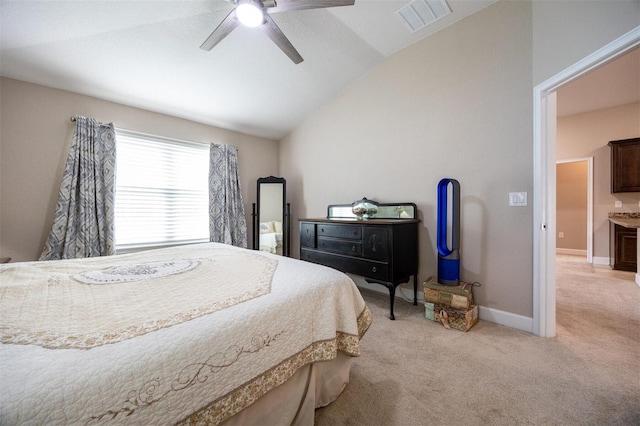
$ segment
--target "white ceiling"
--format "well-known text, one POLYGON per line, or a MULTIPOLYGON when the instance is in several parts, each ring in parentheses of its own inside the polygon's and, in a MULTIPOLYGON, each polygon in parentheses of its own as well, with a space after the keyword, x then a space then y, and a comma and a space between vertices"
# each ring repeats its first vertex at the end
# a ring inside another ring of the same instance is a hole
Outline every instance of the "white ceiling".
POLYGON ((591 111, 599 109, 640 102, 640 48, 636 48, 621 57, 600 67, 561 87, 557 91, 557 116, 566 116, 591 111))
POLYGON ((284 12, 271 15, 305 60, 295 66, 264 33, 240 26, 210 52, 199 49, 202 43, 234 6, 224 0, 188 1, 2 1, 0 5, 0 73, 7 77, 61 89, 255 135, 276 139, 281 138, 319 107, 345 90, 385 58, 415 42, 491 4, 496 0, 446 0, 453 13, 413 34, 396 12, 410 1, 375 0, 357 0, 354 6, 284 12))
MULTIPOLYGON (((240 26, 210 52, 198 48, 233 6, 224 0, 183 1, 14 1, 0 0, 0 75, 61 89, 263 137, 279 139, 321 106, 344 91, 388 56, 489 5, 496 0, 446 0, 453 13, 412 34, 396 12, 411 1, 387 0, 356 0, 355 6, 286 12, 271 15, 305 60, 296 66, 263 33, 240 26)), ((636 53, 604 66, 558 90, 558 115, 566 115, 620 104, 640 101, 639 72, 640 55, 636 53)))

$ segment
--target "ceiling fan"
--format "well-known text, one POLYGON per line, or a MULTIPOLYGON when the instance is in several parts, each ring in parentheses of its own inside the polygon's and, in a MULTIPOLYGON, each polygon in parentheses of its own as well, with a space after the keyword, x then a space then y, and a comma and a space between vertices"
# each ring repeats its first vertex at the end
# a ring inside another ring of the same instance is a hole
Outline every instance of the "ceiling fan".
POLYGON ((234 30, 240 23, 249 27, 258 27, 296 64, 302 63, 303 59, 271 17, 270 13, 282 12, 307 9, 311 9, 353 5, 356 0, 225 0, 236 5, 235 7, 215 29, 199 48, 209 51, 234 30))

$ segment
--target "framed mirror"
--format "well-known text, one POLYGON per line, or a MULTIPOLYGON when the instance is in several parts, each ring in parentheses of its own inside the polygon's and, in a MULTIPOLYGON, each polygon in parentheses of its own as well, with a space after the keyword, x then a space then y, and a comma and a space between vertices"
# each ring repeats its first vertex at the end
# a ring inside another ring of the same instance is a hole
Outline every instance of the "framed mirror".
POLYGON ((290 206, 286 201, 286 179, 279 177, 270 176, 257 179, 257 203, 253 203, 253 249, 257 250, 266 251, 275 254, 286 256, 290 256, 290 206))
POLYGON ((373 200, 369 200, 365 197, 350 204, 337 204, 328 206, 327 214, 327 218, 332 219, 356 219, 360 220, 365 219, 416 219, 417 208, 415 203, 379 203, 373 200), (369 207, 369 210, 359 217, 354 211, 355 206, 362 206, 369 207))

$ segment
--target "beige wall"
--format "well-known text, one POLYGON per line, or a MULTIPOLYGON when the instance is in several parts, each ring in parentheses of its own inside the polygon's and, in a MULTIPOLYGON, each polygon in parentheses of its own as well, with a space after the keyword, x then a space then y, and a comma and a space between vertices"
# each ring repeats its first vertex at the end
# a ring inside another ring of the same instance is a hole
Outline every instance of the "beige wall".
POLYGON ((587 199, 588 161, 577 161, 573 162, 556 164, 556 228, 558 232, 556 243, 557 248, 561 249, 582 250, 586 256, 587 244, 587 199))
POLYGON ((640 0, 533 0, 533 82, 537 85, 554 76, 639 25, 640 11, 640 0))
POLYGON ((17 261, 34 260, 39 256, 52 223, 62 172, 74 126, 69 119, 71 115, 84 115, 105 122, 114 122, 116 127, 170 137, 207 143, 211 142, 233 144, 239 148, 239 164, 241 182, 251 245, 251 204, 256 199, 256 179, 261 176, 278 175, 278 141, 260 138, 113 103, 72 93, 9 79, 3 78, 0 82, 1 95, 0 164, 0 256, 8 256, 17 261))
MULTIPOLYGON (((390 57, 346 92, 314 114, 281 141, 281 174, 288 178, 294 218, 325 216, 327 204, 352 202, 364 196, 384 202, 411 201, 418 205, 420 220, 420 281, 436 273, 435 231, 436 217, 436 185, 441 178, 450 177, 460 180, 462 200, 462 278, 467 281, 481 281, 482 287, 476 289, 476 298, 481 305, 528 317, 533 316, 533 218, 532 209, 533 193, 533 87, 563 70, 633 28, 640 10, 639 1, 617 2, 501 1, 390 57), (508 207, 508 192, 528 191, 529 207, 508 207)), ((294 226, 292 254, 298 255, 297 227, 294 226)))
MULTIPOLYGON (((281 142, 281 172, 291 183, 293 217, 325 217, 327 204, 349 203, 365 196, 381 202, 416 202, 420 219, 419 282, 436 273, 436 188, 440 178, 456 178, 461 184, 461 275, 463 280, 483 283, 475 292, 480 304, 528 316, 532 315, 531 277, 532 273, 532 207, 508 207, 508 192, 532 190, 532 106, 531 5, 525 2, 503 2, 486 9, 390 57, 344 94, 313 115, 281 142)), ((292 253, 297 256, 299 249, 295 228, 292 253)))
POLYGON ((593 157, 594 171, 594 209, 593 213, 594 227, 594 246, 593 257, 609 258, 609 223, 607 217, 607 213, 614 210, 635 211, 639 210, 640 193, 611 193, 610 166, 610 149, 607 145, 608 141, 640 137, 640 104, 629 104, 597 111, 557 118, 557 160, 563 160, 582 157, 593 157), (622 201, 623 209, 617 209, 613 206, 616 200, 622 201))

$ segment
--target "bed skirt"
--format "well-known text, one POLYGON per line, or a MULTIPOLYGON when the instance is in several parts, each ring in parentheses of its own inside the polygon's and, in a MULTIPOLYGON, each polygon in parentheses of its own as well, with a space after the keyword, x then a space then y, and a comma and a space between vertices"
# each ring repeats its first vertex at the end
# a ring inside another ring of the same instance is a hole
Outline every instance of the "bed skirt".
MULTIPOLYGON (((314 415, 315 409, 328 405, 336 399, 348 384, 353 357, 339 351, 335 360, 317 362, 306 366, 297 371, 289 380, 280 386, 271 390, 251 405, 221 424, 225 426, 267 425, 284 425, 307 426, 314 424, 314 415)), ((195 425, 208 425, 213 424, 208 421, 206 408, 186 419, 182 424, 195 425)))

